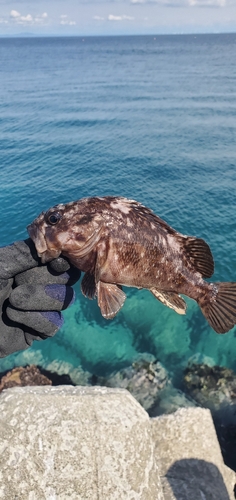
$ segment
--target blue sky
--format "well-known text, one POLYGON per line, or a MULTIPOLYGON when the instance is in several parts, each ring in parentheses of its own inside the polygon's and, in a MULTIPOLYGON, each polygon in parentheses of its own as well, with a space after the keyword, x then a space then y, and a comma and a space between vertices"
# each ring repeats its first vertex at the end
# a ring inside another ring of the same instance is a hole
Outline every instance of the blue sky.
POLYGON ((25 33, 30 33, 44 35, 77 35, 81 36, 94 35, 139 34, 182 33, 203 33, 236 32, 236 0, 47 0, 14 0, 0 0, 0 35, 7 35, 25 33))

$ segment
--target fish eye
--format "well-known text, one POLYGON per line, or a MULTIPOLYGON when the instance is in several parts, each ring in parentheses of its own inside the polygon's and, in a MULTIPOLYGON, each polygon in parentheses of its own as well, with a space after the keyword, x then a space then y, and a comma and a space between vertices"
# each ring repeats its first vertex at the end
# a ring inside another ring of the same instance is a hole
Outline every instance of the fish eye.
POLYGON ((50 224, 51 225, 56 225, 58 223, 62 216, 61 215, 59 212, 55 212, 50 214, 46 217, 46 222, 50 224))

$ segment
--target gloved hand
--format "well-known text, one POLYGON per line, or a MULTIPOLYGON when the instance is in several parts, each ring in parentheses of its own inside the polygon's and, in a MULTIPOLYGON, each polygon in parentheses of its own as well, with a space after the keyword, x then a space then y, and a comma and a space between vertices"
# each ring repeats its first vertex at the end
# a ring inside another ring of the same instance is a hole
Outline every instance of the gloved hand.
POLYGON ((41 265, 31 238, 24 241, 19 241, 0 249, 0 357, 6 356, 16 351, 26 349, 32 345, 33 340, 41 340, 53 336, 64 322, 60 312, 74 302, 74 292, 71 287, 80 277, 80 271, 69 264, 67 260, 61 257, 52 261, 46 265, 41 265))

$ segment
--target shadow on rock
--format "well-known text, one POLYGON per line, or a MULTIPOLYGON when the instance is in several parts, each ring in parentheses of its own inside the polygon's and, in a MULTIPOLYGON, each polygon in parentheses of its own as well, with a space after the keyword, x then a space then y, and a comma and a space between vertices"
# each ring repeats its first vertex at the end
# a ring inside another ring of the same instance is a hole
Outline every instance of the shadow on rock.
POLYGON ((183 459, 175 462, 168 470, 164 480, 164 491, 169 493, 168 499, 173 500, 230 500, 234 496, 230 496, 225 485, 222 475, 217 467, 213 463, 197 459, 183 459))

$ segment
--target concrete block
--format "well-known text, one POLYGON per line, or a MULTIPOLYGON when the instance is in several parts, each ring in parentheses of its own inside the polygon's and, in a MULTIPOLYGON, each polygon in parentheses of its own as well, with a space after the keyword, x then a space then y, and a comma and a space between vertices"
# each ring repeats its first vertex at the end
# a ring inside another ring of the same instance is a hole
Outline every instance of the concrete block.
POLYGON ((170 415, 165 415, 151 419, 153 431, 153 438, 156 444, 156 459, 159 466, 165 500, 234 500, 235 473, 224 464, 211 415, 209 410, 200 408, 183 408, 170 415))
POLYGON ((35 387, 13 388, 3 392, 0 397, 0 499, 9 500, 130 500, 164 500, 155 458, 150 419, 145 411, 126 390, 101 387, 75 387, 67 386, 53 387, 35 387))

